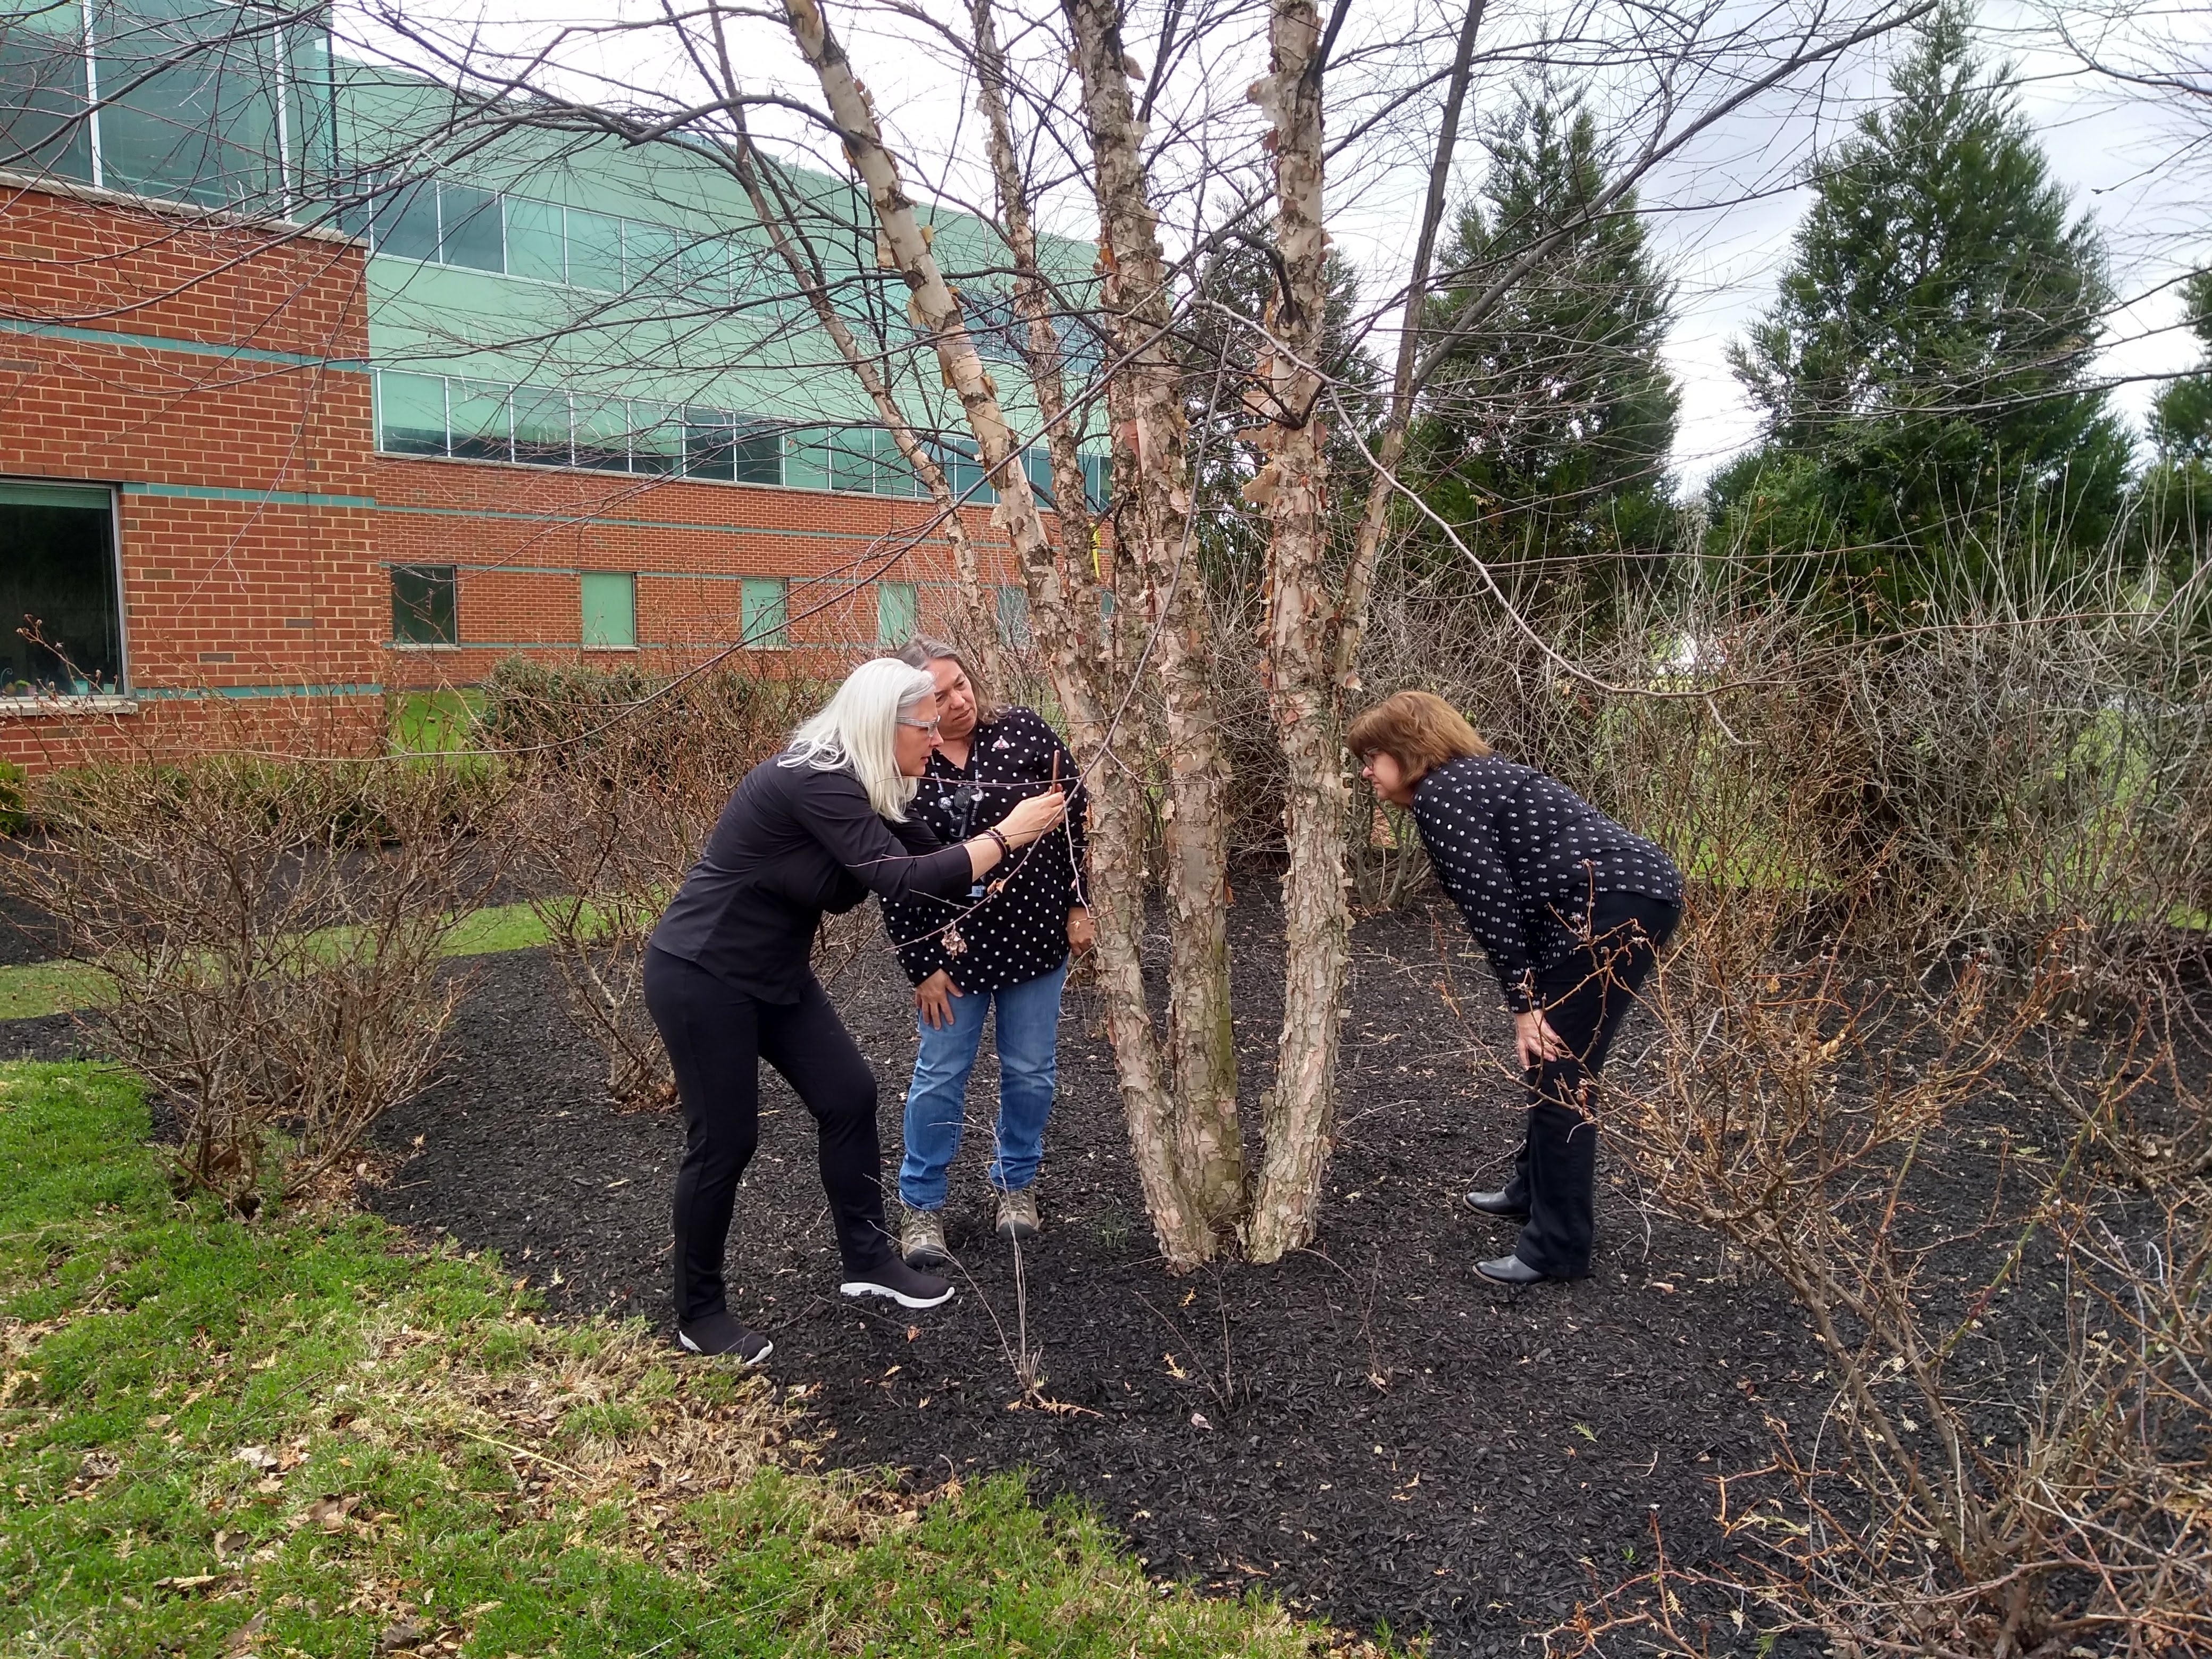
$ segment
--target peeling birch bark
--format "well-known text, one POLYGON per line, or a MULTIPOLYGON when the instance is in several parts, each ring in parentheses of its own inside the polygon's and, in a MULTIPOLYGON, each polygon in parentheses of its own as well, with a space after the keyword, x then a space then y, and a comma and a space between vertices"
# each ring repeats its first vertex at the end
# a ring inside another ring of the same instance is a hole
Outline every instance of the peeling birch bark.
MULTIPOLYGON (((945 381, 958 397, 986 471, 1000 494, 994 517, 1009 535, 1031 599, 1031 619, 1081 754, 1098 755, 1106 738, 1106 717, 1092 678, 1085 672, 1085 635, 994 382, 977 354, 957 297, 944 280, 881 136, 871 103, 816 0, 783 0, 791 30, 817 78, 875 213, 883 248, 910 289, 909 315, 933 340, 945 381)), ((1173 1266, 1194 1265, 1212 1252, 1212 1220, 1195 1203, 1175 1151, 1173 1099, 1164 1087, 1143 993, 1139 946, 1142 936, 1141 817, 1137 793, 1109 755, 1094 771, 1093 898, 1100 913, 1101 963, 1133 1149, 1164 1254, 1173 1266)))
POLYGON ((1271 70, 1249 92, 1267 118, 1275 177, 1275 242, 1282 286, 1267 309, 1269 337, 1256 368, 1272 422, 1259 431, 1267 461, 1245 492, 1270 521, 1266 598, 1268 696, 1285 766, 1285 995, 1274 1081, 1267 1109, 1265 1158, 1244 1237, 1254 1260, 1271 1261, 1312 1239, 1329 1144, 1348 937, 1345 842, 1349 800, 1329 648, 1336 611, 1325 561, 1328 473, 1323 422, 1327 236, 1322 225, 1324 168, 1321 15, 1312 0, 1271 0, 1269 29, 1271 70))
POLYGON ((1059 619, 1046 619, 1037 635, 1070 725, 1093 802, 1090 881, 1101 985, 1133 1158, 1163 1253, 1172 1267, 1193 1266, 1211 1253, 1212 1229, 1187 1188, 1177 1149, 1175 1106, 1142 982, 1146 813, 1141 792, 1142 765, 1130 732, 1109 730, 1111 655, 1101 596, 1107 591, 1098 566, 1075 430, 1066 417, 1063 356, 1037 254, 1034 224, 1017 159, 991 0, 972 0, 971 11, 981 106, 1006 243, 1015 270, 1014 307, 1024 327, 1023 349, 1052 465, 1059 562, 1057 573, 1025 572, 1039 618, 1038 589, 1050 580, 1069 599, 1059 619))
POLYGON ((1165 899, 1170 919, 1169 1041, 1176 1100, 1176 1136, 1183 1178, 1211 1229, 1226 1229, 1245 1204, 1243 1155, 1236 1107, 1237 1068, 1228 988, 1224 765, 1204 682, 1212 643, 1193 545, 1192 496, 1180 367, 1171 349, 1169 281, 1150 204, 1139 122, 1133 106, 1117 0, 1064 0, 1093 150, 1095 193, 1100 212, 1102 298, 1117 365, 1109 377, 1109 413, 1113 424, 1115 552, 1141 573, 1145 620, 1158 629, 1152 650, 1164 713, 1165 899))

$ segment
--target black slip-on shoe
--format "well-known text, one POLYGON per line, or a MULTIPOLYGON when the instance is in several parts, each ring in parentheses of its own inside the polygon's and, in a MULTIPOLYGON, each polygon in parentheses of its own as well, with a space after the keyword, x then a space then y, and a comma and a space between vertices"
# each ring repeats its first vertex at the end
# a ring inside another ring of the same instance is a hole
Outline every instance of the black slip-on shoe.
POLYGON ((728 1357, 747 1366, 760 1364, 773 1352, 772 1341, 747 1328, 726 1311, 719 1311, 679 1327, 676 1344, 684 1352, 708 1357, 728 1357))
POLYGON ((1496 1218, 1526 1220, 1529 1212, 1527 1199, 1512 1197, 1508 1190, 1474 1191, 1464 1195, 1468 1205, 1479 1212, 1496 1218))
POLYGON ((949 1280, 912 1267, 894 1255, 865 1269, 851 1272, 840 1285, 841 1293, 850 1297, 878 1297, 889 1299, 906 1309, 920 1310, 935 1307, 951 1298, 955 1287, 949 1280))
POLYGON ((1476 1270, 1485 1279, 1504 1285, 1519 1287, 1546 1281, 1550 1276, 1525 1263, 1515 1254, 1479 1262, 1476 1270))

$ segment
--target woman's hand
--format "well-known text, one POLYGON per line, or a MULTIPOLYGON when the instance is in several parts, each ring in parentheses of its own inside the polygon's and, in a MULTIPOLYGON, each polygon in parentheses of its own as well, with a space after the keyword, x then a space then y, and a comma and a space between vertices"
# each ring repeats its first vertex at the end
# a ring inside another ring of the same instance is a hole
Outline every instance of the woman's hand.
POLYGON ((1077 952, 1090 950, 1095 943, 1095 923, 1087 907, 1078 905, 1069 908, 1066 920, 1066 937, 1070 949, 1077 952))
POLYGON ((915 1002, 921 1018, 934 1030, 952 1025, 954 1016, 949 1000, 962 995, 945 969, 940 969, 929 975, 915 989, 915 1002))
POLYGON ((1540 1010, 1533 1010, 1514 1015, 1515 1036, 1520 1060, 1525 1070, 1535 1070, 1546 1060, 1570 1058, 1571 1051, 1563 1039, 1551 1028, 1540 1010))
POLYGON ((1023 799, 995 826, 1013 845, 1021 846, 1031 843, 1062 821, 1066 810, 1066 794, 1062 787, 1056 783, 1042 793, 1023 799))

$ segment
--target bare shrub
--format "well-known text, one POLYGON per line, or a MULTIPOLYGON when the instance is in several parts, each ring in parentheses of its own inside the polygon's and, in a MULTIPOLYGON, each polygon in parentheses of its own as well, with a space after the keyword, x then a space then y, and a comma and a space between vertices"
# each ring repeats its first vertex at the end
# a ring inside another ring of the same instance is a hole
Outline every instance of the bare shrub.
POLYGON ((682 677, 549 667, 518 659, 502 665, 489 680, 481 734, 501 749, 519 779, 509 816, 536 913, 546 926, 569 1018, 605 1056, 608 1095, 623 1109, 667 1107, 676 1097, 665 1052, 642 1001, 642 969, 650 933, 697 857, 732 788, 750 767, 781 747, 821 690, 810 680, 762 677, 730 665, 682 677))
POLYGON ((99 1017, 105 1041, 118 1059, 146 1076, 177 1118, 177 1175, 250 1214, 264 1202, 295 1200, 349 1156, 368 1127, 427 1084, 461 986, 440 972, 441 947, 459 921, 483 900, 501 872, 498 838, 480 835, 497 809, 496 782, 432 762, 271 761, 219 756, 171 767, 146 763, 91 768, 46 781, 38 804, 47 837, 8 854, 14 882, 58 919, 70 957, 100 969, 112 983, 112 1000, 99 1017))

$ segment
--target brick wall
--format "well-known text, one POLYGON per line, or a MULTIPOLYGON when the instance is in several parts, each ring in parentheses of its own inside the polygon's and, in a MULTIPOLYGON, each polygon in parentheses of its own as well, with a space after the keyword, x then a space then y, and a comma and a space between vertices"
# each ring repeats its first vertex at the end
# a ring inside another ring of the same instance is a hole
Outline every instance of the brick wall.
POLYGON ((369 389, 361 250, 349 243, 228 224, 214 216, 19 189, 0 198, 0 474, 114 486, 127 666, 138 708, 128 716, 0 714, 0 757, 39 764, 83 752, 205 742, 218 730, 347 741, 381 723, 380 637, 388 608, 369 501, 369 389), (287 702, 333 708, 223 709, 204 705, 261 703, 288 688, 287 702))

